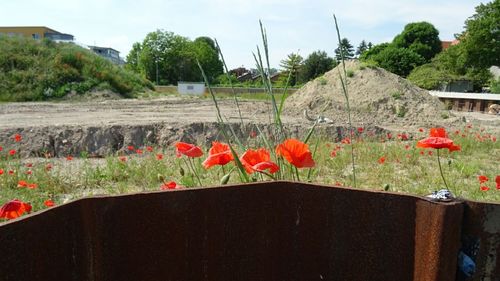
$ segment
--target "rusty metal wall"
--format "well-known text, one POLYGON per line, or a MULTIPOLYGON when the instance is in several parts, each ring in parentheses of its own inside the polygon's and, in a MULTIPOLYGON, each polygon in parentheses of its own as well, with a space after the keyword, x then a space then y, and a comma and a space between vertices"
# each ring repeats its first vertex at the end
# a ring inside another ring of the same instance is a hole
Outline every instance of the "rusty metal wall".
POLYGON ((459 273, 458 280, 491 281, 500 281, 500 204, 491 204, 480 202, 469 201, 465 202, 463 228, 462 235, 462 251, 474 261, 476 266, 476 274, 468 278, 459 273))
MULTIPOLYGON (((459 251, 464 204, 460 202, 436 203, 414 196, 287 182, 271 182, 267 183, 105 197, 86 198, 0 225, 0 280, 177 280, 419 280, 440 281, 455 280, 457 257, 459 251)), ((465 231, 472 233, 480 214, 466 212, 465 231)), ((481 209, 470 205, 469 210, 481 209)))

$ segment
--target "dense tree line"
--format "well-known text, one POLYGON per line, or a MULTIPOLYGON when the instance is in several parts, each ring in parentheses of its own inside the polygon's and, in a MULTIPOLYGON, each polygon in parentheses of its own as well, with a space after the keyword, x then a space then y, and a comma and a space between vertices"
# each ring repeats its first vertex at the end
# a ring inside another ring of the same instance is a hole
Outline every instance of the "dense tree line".
POLYGON ((223 65, 219 57, 217 49, 213 40, 207 37, 200 37, 192 41, 188 38, 167 31, 159 30, 147 34, 142 43, 136 42, 127 57, 127 68, 141 74, 148 79, 162 85, 169 84, 177 84, 178 81, 204 81, 196 61, 197 59, 202 66, 209 80, 213 82, 219 75, 223 73, 223 65))
POLYGON ((419 86, 428 89, 434 89, 444 82, 462 79, 473 81, 476 91, 480 91, 482 87, 490 85, 492 92, 500 92, 498 85, 500 80, 493 80, 488 68, 494 65, 500 66, 500 0, 496 0, 486 4, 480 4, 475 10, 475 14, 468 18, 465 22, 465 30, 456 36, 459 43, 451 46, 447 49, 439 54, 428 63, 417 68, 412 72, 408 78, 413 82, 419 86))

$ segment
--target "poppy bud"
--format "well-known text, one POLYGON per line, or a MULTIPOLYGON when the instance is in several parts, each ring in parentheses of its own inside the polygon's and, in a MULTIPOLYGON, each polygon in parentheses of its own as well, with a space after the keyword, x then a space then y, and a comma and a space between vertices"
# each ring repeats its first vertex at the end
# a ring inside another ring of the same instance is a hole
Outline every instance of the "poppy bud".
POLYGON ((230 174, 227 174, 223 176, 220 181, 220 184, 223 185, 227 184, 230 178, 230 174))
POLYGON ((164 176, 160 174, 157 174, 157 177, 160 182, 164 182, 165 180, 164 176))
POLYGON ((388 191, 390 189, 390 185, 388 184, 384 184, 384 191, 388 191))
POLYGON ((447 162, 448 166, 451 166, 452 162, 451 158, 450 160, 449 158, 447 162))
POLYGON ((185 174, 185 172, 183 168, 181 167, 180 166, 179 172, 181 176, 184 176, 185 174))

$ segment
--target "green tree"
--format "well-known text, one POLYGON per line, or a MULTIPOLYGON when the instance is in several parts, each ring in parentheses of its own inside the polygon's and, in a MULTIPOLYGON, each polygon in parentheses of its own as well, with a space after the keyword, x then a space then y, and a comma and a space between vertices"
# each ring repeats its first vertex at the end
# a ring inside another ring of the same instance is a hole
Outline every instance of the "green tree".
POLYGON ((354 48, 351 44, 347 38, 342 38, 340 42, 338 47, 335 50, 335 57, 337 61, 340 61, 341 59, 341 53, 340 51, 342 48, 344 59, 352 59, 354 56, 354 48))
POLYGON ((361 54, 360 56, 360 60, 365 61, 370 61, 370 60, 374 61, 374 57, 376 56, 385 49, 391 45, 388 43, 380 43, 382 44, 375 45, 370 48, 366 51, 361 54))
POLYGON ((356 51, 356 55, 359 56, 369 49, 368 45, 365 40, 362 40, 358 47, 357 47, 356 51))
POLYGON ((471 67, 482 68, 488 68, 493 65, 500 65, 500 0, 495 0, 486 4, 481 4, 475 8, 476 13, 465 21, 465 31, 459 36, 460 44, 463 45, 466 55, 467 65, 471 67))
POLYGON ((281 59, 280 66, 284 71, 290 75, 290 86, 293 86, 297 84, 299 80, 299 74, 302 66, 303 60, 303 59, 300 55, 295 53, 292 53, 286 56, 288 57, 282 61, 281 59), (291 71, 291 75, 289 74, 291 71))
POLYGON ((394 46, 400 48, 406 48, 411 50, 418 54, 425 59, 425 62, 429 62, 435 55, 441 51, 441 42, 439 38, 439 31, 431 24, 427 22, 416 22, 407 24, 402 32, 394 38, 393 43, 394 46))
POLYGON ((146 35, 142 43, 135 43, 131 51, 127 57, 128 64, 128 68, 141 73, 148 79, 152 81, 158 81, 159 84, 177 84, 178 81, 203 81, 199 68, 195 60, 199 60, 207 76, 212 83, 223 71, 222 63, 220 60, 213 40, 207 37, 200 37, 192 41, 187 38, 167 31, 157 30, 146 35))
POLYGON ((301 72, 300 78, 301 82, 306 82, 320 76, 331 69, 336 66, 336 61, 332 58, 328 56, 326 52, 322 51, 316 51, 312 53, 304 60, 303 65, 301 72))
POLYGON ((410 49, 403 48, 399 48, 392 46, 386 48, 374 57, 374 59, 378 64, 381 67, 391 72, 399 75, 405 77, 416 67, 423 64, 424 60, 421 56, 410 49))

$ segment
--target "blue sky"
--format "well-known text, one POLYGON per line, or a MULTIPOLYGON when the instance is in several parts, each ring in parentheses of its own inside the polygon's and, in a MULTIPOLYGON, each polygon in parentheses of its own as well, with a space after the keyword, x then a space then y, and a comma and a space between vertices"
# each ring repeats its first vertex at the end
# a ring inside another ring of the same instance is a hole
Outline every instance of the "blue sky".
POLYGON ((50 27, 61 32, 73 34, 77 41, 89 45, 96 45, 116 48, 125 58, 134 42, 140 41, 150 32, 161 29, 194 39, 199 36, 207 36, 218 40, 229 68, 241 66, 253 68, 255 64, 252 55, 260 41, 260 34, 258 20, 262 20, 267 30, 269 42, 271 67, 279 67, 279 61, 288 54, 297 51, 304 57, 316 50, 323 50, 332 55, 337 43, 335 29, 332 14, 335 13, 339 22, 342 37, 347 37, 356 47, 362 39, 375 43, 388 42, 402 30, 406 23, 418 21, 429 21, 440 31, 441 40, 452 40, 454 34, 462 31, 465 19, 474 13, 474 7, 489 1, 467 0, 399 0, 378 0, 374 1, 358 0, 347 1, 333 0, 290 0, 286 1, 270 0, 171 0, 167 1, 153 0, 43 0, 15 0, 0 3, 0 26, 29 26, 38 25, 50 27))

